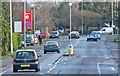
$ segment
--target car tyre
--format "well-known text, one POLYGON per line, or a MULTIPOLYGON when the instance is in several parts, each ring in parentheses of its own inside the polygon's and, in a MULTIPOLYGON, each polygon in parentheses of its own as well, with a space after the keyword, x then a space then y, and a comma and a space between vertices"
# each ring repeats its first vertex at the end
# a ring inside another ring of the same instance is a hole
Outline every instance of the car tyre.
POLYGON ((37 67, 35 70, 35 72, 41 71, 39 70, 41 69, 37 67))
POLYGON ((44 51, 44 54, 48 53, 44 51))
POLYGON ((34 44, 31 44, 32 47, 34 44))
POLYGON ((13 68, 13 72, 17 72, 18 70, 15 68, 13 68))
POLYGON ((60 51, 56 51, 59 53, 60 53, 60 51))

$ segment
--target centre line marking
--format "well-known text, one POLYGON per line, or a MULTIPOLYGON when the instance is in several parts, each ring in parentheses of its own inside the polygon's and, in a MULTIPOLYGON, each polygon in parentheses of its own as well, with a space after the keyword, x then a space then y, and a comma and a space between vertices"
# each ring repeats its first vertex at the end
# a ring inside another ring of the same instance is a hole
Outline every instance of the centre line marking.
POLYGON ((99 75, 101 75, 101 73, 99 63, 97 63, 98 71, 99 75))
POLYGON ((114 67, 112 67, 110 68, 114 71, 115 70, 114 67))

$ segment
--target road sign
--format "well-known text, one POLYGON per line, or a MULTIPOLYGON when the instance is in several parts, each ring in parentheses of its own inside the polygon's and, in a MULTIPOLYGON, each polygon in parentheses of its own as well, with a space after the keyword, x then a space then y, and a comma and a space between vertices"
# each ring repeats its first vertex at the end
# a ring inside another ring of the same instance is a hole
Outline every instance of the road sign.
POLYGON ((26 28, 26 30, 32 30, 32 11, 30 9, 29 11, 27 10, 25 14, 25 18, 26 22, 25 20, 26 23, 24 23, 24 10, 22 13, 22 33, 24 33, 24 25, 26 28))

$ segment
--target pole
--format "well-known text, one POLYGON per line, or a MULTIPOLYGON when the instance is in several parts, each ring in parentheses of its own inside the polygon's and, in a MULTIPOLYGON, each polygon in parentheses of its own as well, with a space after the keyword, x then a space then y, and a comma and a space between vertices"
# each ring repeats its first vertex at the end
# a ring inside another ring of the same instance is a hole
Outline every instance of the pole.
POLYGON ((35 43, 35 2, 34 4, 34 45, 35 43))
POLYGON ((82 35, 84 30, 83 29, 83 0, 82 1, 82 35))
POLYGON ((71 43, 71 5, 70 7, 70 45, 71 43))
POLYGON ((26 48, 26 21, 25 17, 26 11, 26 0, 24 2, 24 48, 26 48))
POLYGON ((13 55, 13 49, 12 36, 12 7, 11 9, 12 5, 11 0, 10 1, 10 29, 11 27, 10 31, 11 41, 11 52, 13 55))
MULTIPOLYGON (((113 0, 112 1, 112 23, 111 28, 113 24, 113 0)), ((112 33, 113 35, 113 32, 112 33)))

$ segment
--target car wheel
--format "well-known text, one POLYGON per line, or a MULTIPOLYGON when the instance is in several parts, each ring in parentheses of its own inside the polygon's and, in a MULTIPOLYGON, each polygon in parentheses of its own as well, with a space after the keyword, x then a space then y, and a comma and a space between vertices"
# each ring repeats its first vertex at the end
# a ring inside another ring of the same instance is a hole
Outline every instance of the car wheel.
POLYGON ((15 68, 13 68, 13 72, 17 72, 18 70, 15 68))
POLYGON ((44 51, 44 54, 48 53, 44 51))
POLYGON ((60 51, 56 51, 59 53, 60 53, 60 51))
POLYGON ((89 41, 88 38, 87 41, 89 41))
POLYGON ((41 71, 40 70, 39 65, 35 70, 35 72, 41 71))
POLYGON ((97 41, 97 40, 98 39, 94 40, 97 41))
POLYGON ((101 39, 100 37, 99 40, 101 39))
POLYGON ((32 47, 34 44, 31 44, 32 47))

